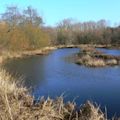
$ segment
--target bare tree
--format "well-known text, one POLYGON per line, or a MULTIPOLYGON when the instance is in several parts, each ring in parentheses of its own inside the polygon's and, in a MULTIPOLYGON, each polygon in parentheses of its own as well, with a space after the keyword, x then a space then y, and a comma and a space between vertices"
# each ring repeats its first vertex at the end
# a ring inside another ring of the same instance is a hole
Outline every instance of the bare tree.
POLYGON ((25 21, 31 24, 38 26, 42 25, 43 23, 42 17, 38 16, 38 14, 36 10, 29 6, 28 8, 27 6, 27 9, 23 11, 24 15, 23 15, 25 19, 25 21))
POLYGON ((11 26, 15 26, 19 24, 20 20, 19 22, 21 15, 17 7, 18 6, 10 6, 9 8, 8 6, 5 12, 5 13, 2 14, 2 19, 11 26))

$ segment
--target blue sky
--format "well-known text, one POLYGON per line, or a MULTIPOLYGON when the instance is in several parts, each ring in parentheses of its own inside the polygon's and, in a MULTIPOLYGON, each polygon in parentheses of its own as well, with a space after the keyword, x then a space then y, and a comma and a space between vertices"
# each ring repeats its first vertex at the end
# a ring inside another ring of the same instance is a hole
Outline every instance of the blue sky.
POLYGON ((78 21, 82 21, 80 22, 92 20, 96 21, 102 19, 106 19, 109 23, 113 25, 115 23, 120 23, 120 0, 0 0, 0 13, 2 13, 5 9, 6 6, 12 5, 16 5, 21 9, 23 9, 29 5, 36 9, 37 9, 38 13, 43 16, 46 25, 54 25, 60 21, 66 18, 72 18, 78 21))

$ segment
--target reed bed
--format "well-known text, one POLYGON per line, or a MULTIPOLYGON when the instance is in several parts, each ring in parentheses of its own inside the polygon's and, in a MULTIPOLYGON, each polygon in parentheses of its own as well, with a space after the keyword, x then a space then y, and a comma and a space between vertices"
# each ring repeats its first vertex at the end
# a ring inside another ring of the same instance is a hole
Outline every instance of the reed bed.
POLYGON ((79 107, 75 104, 76 103, 70 102, 64 103, 64 100, 62 96, 55 99, 50 99, 49 97, 46 99, 43 98, 45 97, 41 97, 39 100, 35 100, 33 96, 31 96, 28 89, 24 87, 19 83, 15 81, 13 77, 4 70, 0 70, 0 120, 107 120, 107 118, 105 114, 101 111, 99 106, 89 101, 79 107))

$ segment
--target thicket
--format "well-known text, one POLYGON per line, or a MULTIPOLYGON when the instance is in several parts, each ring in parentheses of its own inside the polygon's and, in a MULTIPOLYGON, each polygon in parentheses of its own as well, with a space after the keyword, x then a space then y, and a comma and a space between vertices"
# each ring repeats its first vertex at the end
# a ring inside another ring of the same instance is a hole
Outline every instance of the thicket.
POLYGON ((54 32, 52 33, 57 35, 54 35, 54 40, 53 38, 52 44, 57 44, 57 45, 61 44, 65 45, 72 44, 99 44, 110 45, 108 44, 115 45, 120 45, 120 27, 110 27, 107 21, 103 20, 98 21, 96 22, 92 21, 86 22, 74 22, 73 20, 69 19, 64 19, 64 20, 58 23, 56 27, 50 29, 54 32))
POLYGON ((38 15, 36 10, 29 6, 29 7, 21 12, 16 6, 10 6, 12 7, 7 7, 6 11, 1 15, 0 24, 0 49, 16 51, 32 49, 42 48, 40 47, 48 46, 49 42, 49 36, 45 30, 44 32, 43 25, 43 18, 38 15))
POLYGON ((76 22, 71 19, 65 19, 60 22, 55 26, 54 27, 46 26, 44 25, 43 18, 39 16, 36 10, 29 6, 25 10, 21 11, 15 6, 10 6, 12 7, 7 7, 5 13, 1 14, 0 23, 0 50, 4 50, 19 51, 25 50, 38 49, 42 47, 52 45, 52 46, 57 45, 84 44, 93 44, 116 45, 120 45, 120 27, 110 27, 106 20, 102 20, 96 22, 92 21, 86 22, 76 22))

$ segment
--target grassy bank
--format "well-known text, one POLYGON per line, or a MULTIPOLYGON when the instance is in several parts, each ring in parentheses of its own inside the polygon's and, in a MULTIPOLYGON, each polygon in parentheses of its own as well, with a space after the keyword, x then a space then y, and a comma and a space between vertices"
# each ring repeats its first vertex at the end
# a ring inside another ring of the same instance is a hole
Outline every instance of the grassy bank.
POLYGON ((88 101, 78 109, 78 108, 75 103, 71 103, 69 102, 65 104, 62 97, 59 97, 55 99, 54 100, 49 98, 45 100, 43 96, 39 101, 38 99, 37 103, 34 99, 34 97, 30 95, 29 91, 24 87, 15 81, 12 77, 12 76, 7 73, 3 70, 0 70, 0 120, 108 120, 106 119, 104 114, 100 109, 99 107, 95 105, 88 101))
POLYGON ((29 56, 39 55, 43 55, 47 54, 56 49, 58 48, 55 46, 53 47, 44 47, 40 49, 27 50, 21 51, 16 51, 18 52, 14 51, 1 51, 0 56, 0 63, 3 63, 5 60, 15 58, 21 58, 29 56))
POLYGON ((50 46, 44 47, 40 49, 36 49, 26 50, 21 50, 23 51, 19 50, 15 51, 9 50, 10 51, 5 50, 1 50, 0 53, 0 65, 2 63, 7 59, 17 58, 21 58, 29 56, 39 55, 43 55, 47 54, 56 49, 69 48, 79 48, 83 46, 87 46, 85 45, 59 45, 55 46, 50 46))
MULTIPOLYGON (((101 58, 105 60, 106 57, 106 61, 108 59, 112 59, 112 61, 108 62, 108 63, 112 64, 110 63, 114 62, 114 64, 116 59, 118 63, 120 59, 120 58, 113 56, 102 54, 101 52, 95 50, 95 48, 112 48, 112 46, 110 45, 99 45, 93 44, 95 45, 90 44, 86 44, 74 45, 70 44, 72 45, 62 45, 52 46, 44 47, 40 49, 22 50, 24 51, 19 50, 17 51, 7 51, 1 50, 0 55, 0 63, 4 62, 6 59, 17 58, 21 58, 29 56, 39 55, 43 55, 47 54, 56 49, 69 48, 80 48, 82 52, 81 53, 83 54, 79 54, 78 59, 77 57, 77 61, 76 63, 80 64, 84 64, 83 62, 85 57, 85 59, 88 58, 86 59, 90 61, 88 63, 92 64, 92 62, 93 60, 93 63, 100 64, 98 63, 103 63, 104 61, 100 59, 99 60, 95 59, 91 59, 94 57, 95 58, 101 58), (79 59, 79 55, 81 58, 81 55, 83 59, 79 59), (87 56, 84 55, 88 54, 87 55, 87 56)), ((104 66, 105 66, 105 64, 101 65, 104 66)), ((117 46, 116 49, 118 49, 117 46)), ((95 66, 97 66, 96 64, 95 66)), ((89 64, 88 65, 89 67, 89 64)))

